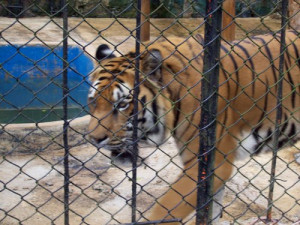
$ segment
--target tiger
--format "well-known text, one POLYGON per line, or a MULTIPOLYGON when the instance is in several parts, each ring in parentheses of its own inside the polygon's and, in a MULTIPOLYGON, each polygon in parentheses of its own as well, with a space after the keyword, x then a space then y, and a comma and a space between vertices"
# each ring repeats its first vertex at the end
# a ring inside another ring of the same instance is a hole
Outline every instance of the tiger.
MULTIPOLYGON (((102 44, 97 51, 97 60, 100 65, 91 75, 91 86, 88 96, 89 107, 91 116, 88 128, 89 136, 95 146, 110 150, 116 154, 124 152, 132 153, 131 147, 135 141, 158 147, 171 137, 175 140, 183 165, 182 173, 165 194, 159 198, 150 211, 147 221, 159 221, 177 218, 182 221, 195 211, 197 199, 198 155, 199 147, 199 125, 201 117, 201 84, 203 69, 204 45, 202 36, 194 35, 186 38, 178 37, 167 37, 145 43, 141 47, 141 53, 137 56, 134 49, 121 56, 116 57, 106 44, 102 44), (135 75, 139 69, 137 101, 134 100, 135 75), (140 64, 137 69, 135 64, 136 57, 140 58, 140 64), (137 131, 137 140, 133 139, 134 125, 137 131), (134 102, 138 110, 134 114, 134 102), (136 125, 133 124, 136 115, 136 125)), ((235 160, 260 154, 269 151, 273 148, 276 116, 278 83, 280 79, 279 65, 280 57, 280 33, 269 33, 231 42, 222 41, 220 50, 216 134, 213 192, 214 198, 212 220, 218 220, 222 212, 222 201, 225 183, 230 177, 234 168, 235 160)), ((300 43, 298 31, 286 30, 282 86, 282 114, 278 144, 281 149, 298 141, 300 137, 300 43)), ((162 223, 156 224, 182 224, 182 222, 162 223)))

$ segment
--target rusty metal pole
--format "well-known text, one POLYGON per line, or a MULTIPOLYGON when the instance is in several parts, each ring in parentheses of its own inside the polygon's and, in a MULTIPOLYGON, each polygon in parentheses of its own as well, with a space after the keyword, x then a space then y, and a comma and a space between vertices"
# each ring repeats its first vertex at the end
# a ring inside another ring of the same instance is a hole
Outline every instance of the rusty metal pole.
POLYGON ((150 40, 150 17, 149 19, 150 11, 150 0, 142 0, 141 3, 141 14, 142 12, 141 19, 141 25, 142 23, 141 30, 141 40, 142 42, 150 40))
POLYGON ((230 42, 231 41, 235 40, 235 24, 233 20, 235 16, 235 0, 224 0, 222 8, 223 8, 222 17, 222 30, 221 35, 223 39, 230 42))
POLYGON ((196 218, 196 225, 205 225, 212 224, 213 186, 215 164, 216 137, 218 89, 219 85, 219 65, 221 38, 220 39, 222 20, 222 2, 219 0, 211 0, 207 2, 206 11, 204 19, 205 23, 204 49, 203 72, 201 82, 201 120, 199 126, 199 136, 200 144, 199 142, 198 167, 197 197, 196 218))

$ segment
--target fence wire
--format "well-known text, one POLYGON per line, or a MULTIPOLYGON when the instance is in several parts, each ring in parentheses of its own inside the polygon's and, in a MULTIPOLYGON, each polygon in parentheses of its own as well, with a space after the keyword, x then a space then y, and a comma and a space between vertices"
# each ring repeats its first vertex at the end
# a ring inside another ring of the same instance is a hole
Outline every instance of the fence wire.
POLYGON ((149 1, 112 0, 104 1, 55 0, 47 1, 40 0, 8 1, 0 1, 0 154, 0 224, 161 224, 300 224, 300 57, 300 2, 296 0, 268 1, 245 0, 149 1))

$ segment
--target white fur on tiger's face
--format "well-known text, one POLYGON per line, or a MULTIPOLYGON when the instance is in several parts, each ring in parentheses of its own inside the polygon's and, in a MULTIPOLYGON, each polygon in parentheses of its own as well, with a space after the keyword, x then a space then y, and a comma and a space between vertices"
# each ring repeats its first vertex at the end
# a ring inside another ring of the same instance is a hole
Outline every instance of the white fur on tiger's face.
MULTIPOLYGON (((173 38, 163 39, 147 45, 142 50, 139 82, 137 131, 138 141, 144 141, 155 146, 159 145, 165 141, 166 137, 173 136, 176 142, 184 167, 184 172, 152 209, 149 220, 155 220, 187 217, 196 208, 198 166, 197 162, 199 145, 199 129, 201 106, 200 102, 203 65, 203 55, 202 38, 194 37, 187 38, 173 38)), ((224 183, 231 175, 235 159, 258 154, 272 150, 275 137, 275 125, 279 76, 280 35, 267 34, 253 37, 249 39, 221 44, 216 137, 216 149, 214 191, 217 195, 217 202, 221 203, 224 183)), ((134 110, 133 97, 135 70, 134 66, 135 52, 130 52, 122 57, 111 57, 111 53, 104 59, 99 58, 101 66, 92 74, 91 79, 93 83, 89 96, 91 119, 89 127, 90 136, 97 146, 118 151, 127 151, 135 140, 132 139, 134 110)), ((278 143, 280 148, 291 145, 300 139, 300 43, 299 34, 294 31, 286 31, 286 50, 284 54, 284 64, 282 110, 282 115, 278 143)), ((220 214, 220 207, 214 206, 214 215, 216 219, 220 214)), ((102 52, 97 55, 106 55, 102 52)))

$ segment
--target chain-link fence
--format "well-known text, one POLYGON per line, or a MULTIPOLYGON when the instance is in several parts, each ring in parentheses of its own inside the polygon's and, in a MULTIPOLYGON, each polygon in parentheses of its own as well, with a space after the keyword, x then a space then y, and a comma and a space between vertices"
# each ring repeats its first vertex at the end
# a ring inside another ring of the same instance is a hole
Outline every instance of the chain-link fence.
POLYGON ((300 224, 300 146, 297 142, 300 138, 300 3, 296 0, 253 1, 249 0, 169 1, 62 0, 44 1, 25 0, 21 1, 0 1, 0 122, 1 126, 0 197, 0 224, 229 224, 300 224))

